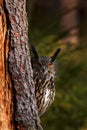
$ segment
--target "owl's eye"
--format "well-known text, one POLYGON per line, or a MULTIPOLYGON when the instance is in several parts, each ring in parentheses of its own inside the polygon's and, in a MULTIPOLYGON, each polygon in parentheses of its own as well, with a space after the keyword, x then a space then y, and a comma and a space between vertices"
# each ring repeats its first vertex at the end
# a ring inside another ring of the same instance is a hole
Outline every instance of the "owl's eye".
POLYGON ((42 66, 40 62, 36 62, 35 64, 39 67, 41 67, 42 66))
POLYGON ((48 66, 51 67, 54 65, 51 63, 49 63, 48 66))

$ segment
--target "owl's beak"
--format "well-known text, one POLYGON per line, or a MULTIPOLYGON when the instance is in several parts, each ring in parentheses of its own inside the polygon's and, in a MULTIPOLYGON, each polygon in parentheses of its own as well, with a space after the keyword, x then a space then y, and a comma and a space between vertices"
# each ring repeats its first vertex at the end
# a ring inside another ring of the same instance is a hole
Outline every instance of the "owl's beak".
POLYGON ((41 69, 43 73, 44 73, 46 69, 44 65, 41 69))

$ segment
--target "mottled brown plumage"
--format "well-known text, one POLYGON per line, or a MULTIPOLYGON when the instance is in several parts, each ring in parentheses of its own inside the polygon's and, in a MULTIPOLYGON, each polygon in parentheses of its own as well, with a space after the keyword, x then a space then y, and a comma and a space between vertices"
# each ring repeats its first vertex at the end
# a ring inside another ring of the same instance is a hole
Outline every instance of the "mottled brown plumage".
POLYGON ((33 45, 32 47, 32 51, 34 55, 34 56, 31 60, 33 71, 33 77, 35 85, 35 92, 37 104, 39 117, 40 116, 41 116, 46 112, 48 108, 52 103, 54 101, 55 93, 55 89, 56 73, 55 60, 60 51, 60 48, 58 48, 54 54, 52 55, 54 56, 47 58, 49 57, 43 56, 39 56, 35 48, 34 47, 33 45))

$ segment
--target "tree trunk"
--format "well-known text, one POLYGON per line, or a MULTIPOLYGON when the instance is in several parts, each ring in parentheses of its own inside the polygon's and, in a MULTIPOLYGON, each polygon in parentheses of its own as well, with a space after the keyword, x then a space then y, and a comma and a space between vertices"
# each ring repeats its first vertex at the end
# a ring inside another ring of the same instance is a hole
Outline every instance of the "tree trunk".
POLYGON ((69 35, 62 40, 67 43, 72 43, 77 44, 79 41, 79 24, 78 13, 79 1, 77 0, 62 0, 61 3, 61 7, 60 5, 61 11, 61 24, 62 30, 63 32, 67 32, 67 30, 69 34, 67 34, 69 35))
POLYGON ((9 40, 7 36, 7 29, 6 18, 4 10, 3 2, 4 1, 0 0, 0 130, 13 130, 13 128, 14 128, 12 119, 13 113, 13 103, 12 98, 13 100, 12 91, 12 87, 10 77, 8 71, 8 66, 7 62, 9 47, 8 49, 9 44, 9 40))
POLYGON ((35 96, 35 90, 33 80, 33 76, 30 59, 30 55, 28 43, 28 27, 26 11, 26 1, 24 0, 13 0, 11 1, 7 0, 3 1, 4 0, 0 1, 0 72, 1 76, 0 77, 0 85, 1 83, 0 92, 1 92, 0 97, 0 130, 11 130, 15 129, 22 130, 41 130, 42 128, 39 120, 37 108, 35 96), (9 77, 8 69, 9 68, 10 75, 9 77), (9 54, 8 56, 8 52, 9 50, 9 54), (4 1, 4 6, 3 4, 4 1), (6 13, 6 18, 5 16, 6 13), (9 48, 10 45, 10 50, 9 48), (10 79, 11 76, 11 81, 10 79), (12 86, 11 84, 12 81, 12 86), (13 104, 14 101, 14 106, 13 104))

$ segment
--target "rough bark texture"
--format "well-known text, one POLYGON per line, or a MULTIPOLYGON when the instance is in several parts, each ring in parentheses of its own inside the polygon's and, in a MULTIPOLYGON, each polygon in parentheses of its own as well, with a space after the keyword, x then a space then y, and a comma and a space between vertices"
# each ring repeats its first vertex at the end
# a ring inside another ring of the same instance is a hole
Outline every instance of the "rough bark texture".
POLYGON ((21 130, 37 130, 42 129, 40 125, 39 120, 36 103, 35 98, 35 91, 33 81, 33 75, 30 60, 30 55, 28 43, 28 27, 26 11, 26 1, 24 0, 5 0, 6 12, 8 16, 7 18, 10 24, 9 28, 10 30, 10 44, 9 59, 9 69, 11 76, 14 89, 15 93, 14 92, 15 102, 15 113, 16 129, 21 130))
POLYGON ((9 44, 8 44, 9 39, 7 35, 8 33, 7 34, 6 18, 4 10, 3 0, 0 0, 0 130, 13 130, 13 128, 14 128, 12 119, 13 113, 13 105, 12 98, 13 100, 12 95, 12 87, 11 82, 8 71, 8 65, 7 63, 8 55, 9 47, 8 49, 9 44))

